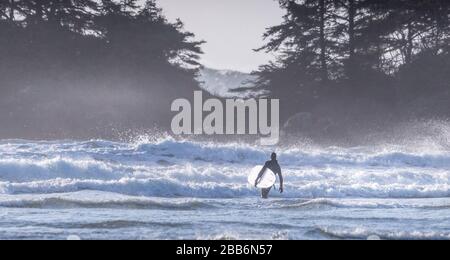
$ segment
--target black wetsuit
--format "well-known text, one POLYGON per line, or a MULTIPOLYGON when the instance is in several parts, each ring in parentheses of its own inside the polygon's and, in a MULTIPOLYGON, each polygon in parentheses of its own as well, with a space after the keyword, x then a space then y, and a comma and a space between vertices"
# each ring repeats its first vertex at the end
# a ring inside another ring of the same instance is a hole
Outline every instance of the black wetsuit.
MULTIPOLYGON (((281 179, 282 181, 281 168, 277 160, 272 160, 266 162, 264 167, 260 173, 257 180, 259 180, 262 176, 264 172, 268 169, 269 169, 274 173, 280 177, 280 181, 281 179)), ((261 190, 261 194, 262 198, 268 198, 268 195, 272 188, 271 186, 270 188, 266 188, 261 190)))

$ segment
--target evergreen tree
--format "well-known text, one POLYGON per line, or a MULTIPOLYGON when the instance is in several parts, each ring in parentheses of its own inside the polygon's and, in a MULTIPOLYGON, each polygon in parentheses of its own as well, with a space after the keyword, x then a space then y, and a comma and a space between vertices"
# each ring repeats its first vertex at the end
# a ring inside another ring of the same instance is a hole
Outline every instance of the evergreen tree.
POLYGON ((283 24, 269 28, 263 37, 269 42, 257 51, 262 51, 279 53, 277 61, 261 67, 256 74, 259 78, 258 85, 262 86, 268 90, 272 96, 282 99, 282 103, 285 108, 285 114, 289 114, 288 110, 293 107, 304 107, 311 106, 319 96, 325 85, 332 78, 336 77, 337 69, 337 64, 333 58, 336 48, 336 42, 332 37, 330 26, 332 22, 332 14, 333 2, 329 0, 310 0, 298 1, 286 0, 280 2, 281 7, 286 10, 283 24))
POLYGON ((404 80, 417 77, 411 74, 420 75, 423 80, 416 80, 424 86, 423 79, 434 82, 442 91, 443 85, 436 82, 446 82, 447 64, 450 32, 449 19, 450 12, 449 8, 450 2, 443 0, 420 1, 404 0, 332 0, 328 1, 288 0, 280 1, 280 5, 286 12, 283 23, 269 29, 263 37, 270 41, 259 50, 276 53, 278 57, 276 61, 263 66, 255 73, 258 77, 257 85, 264 87, 273 97, 282 98, 290 114, 307 109, 314 109, 314 103, 324 105, 320 99, 331 100, 348 104, 362 98, 368 104, 372 102, 384 105, 393 105, 396 97, 395 91, 400 96, 406 96, 409 88, 414 97, 418 97, 419 93, 427 90, 417 85, 418 91, 412 89, 416 84, 404 80), (434 79, 417 70, 426 64, 434 68, 434 79))
POLYGON ((0 77, 2 81, 0 88, 0 118, 6 118, 3 122, 11 128, 25 130, 24 125, 35 125, 32 134, 45 133, 58 129, 67 134, 79 132, 73 136, 88 135, 88 130, 75 127, 82 125, 92 126, 91 132, 98 133, 99 129, 117 127, 117 130, 125 128, 145 128, 157 125, 170 126, 170 104, 174 99, 182 97, 188 98, 199 85, 196 79, 199 63, 201 41, 195 41, 192 33, 185 31, 181 22, 169 23, 154 1, 120 0, 2 0, 0 4, 0 77), (119 109, 112 93, 117 93, 126 89, 124 93, 138 99, 128 103, 119 109), (99 93, 103 93, 101 100, 84 101, 99 93), (68 117, 74 126, 66 126, 68 117), (58 102, 65 105, 51 109, 58 102), (90 111, 89 115, 83 114, 83 108, 90 111), (82 96, 83 100, 77 100, 82 96))

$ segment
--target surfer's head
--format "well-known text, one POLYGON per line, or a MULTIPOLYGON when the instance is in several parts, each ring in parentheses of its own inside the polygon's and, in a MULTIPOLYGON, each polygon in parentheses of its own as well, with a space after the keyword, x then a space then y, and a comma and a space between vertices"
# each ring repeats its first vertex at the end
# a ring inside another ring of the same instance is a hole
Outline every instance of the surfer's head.
POLYGON ((275 152, 271 154, 271 158, 272 160, 276 160, 277 159, 277 155, 275 152))

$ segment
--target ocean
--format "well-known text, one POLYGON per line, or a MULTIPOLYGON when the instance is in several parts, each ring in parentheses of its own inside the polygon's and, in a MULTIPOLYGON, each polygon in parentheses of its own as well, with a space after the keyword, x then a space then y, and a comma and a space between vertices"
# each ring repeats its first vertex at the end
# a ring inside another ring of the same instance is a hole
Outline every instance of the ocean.
POLYGON ((321 147, 299 143, 276 148, 285 180, 285 191, 282 195, 273 189, 269 200, 259 199, 259 191, 247 184, 247 175, 253 167, 268 160, 273 149, 245 143, 220 143, 180 140, 168 137, 153 140, 147 139, 125 143, 100 140, 80 141, 46 141, 6 140, 0 141, 0 239, 244 239, 450 239, 450 151, 444 147, 428 145, 373 145, 353 147, 321 147))

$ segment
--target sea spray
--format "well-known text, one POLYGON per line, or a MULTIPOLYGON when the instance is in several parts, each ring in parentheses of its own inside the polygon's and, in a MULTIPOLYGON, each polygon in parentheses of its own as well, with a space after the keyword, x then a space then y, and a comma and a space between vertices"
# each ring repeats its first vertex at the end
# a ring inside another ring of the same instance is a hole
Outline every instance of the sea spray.
MULTIPOLYGON (((257 196, 257 191, 247 184, 247 174, 253 167, 266 161, 271 152, 270 148, 243 143, 219 143, 178 140, 171 138, 159 138, 155 140, 125 143, 98 140, 78 142, 70 141, 37 142, 18 140, 0 143, 0 194, 38 194, 63 193, 89 190, 137 196, 156 197, 239 198, 257 196)), ((301 198, 417 198, 430 197, 434 198, 450 196, 450 153, 445 150, 418 152, 392 146, 343 148, 337 147, 305 147, 301 146, 278 147, 279 160, 286 179, 286 192, 282 196, 273 192, 274 197, 301 198)))

